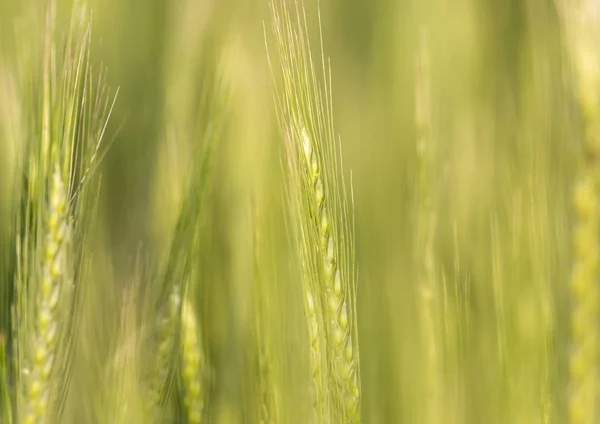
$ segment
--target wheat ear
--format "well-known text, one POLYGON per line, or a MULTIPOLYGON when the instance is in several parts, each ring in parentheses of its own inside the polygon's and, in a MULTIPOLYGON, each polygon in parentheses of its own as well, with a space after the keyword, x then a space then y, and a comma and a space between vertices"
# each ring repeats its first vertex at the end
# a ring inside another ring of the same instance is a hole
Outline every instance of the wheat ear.
POLYGON ((0 407, 2 411, 0 414, 1 421, 8 424, 12 423, 12 405, 8 390, 8 371, 7 366, 6 343, 6 338, 4 334, 0 332, 0 407))
POLYGON ((255 309, 255 326, 257 361, 259 375, 257 386, 259 409, 257 413, 259 424, 275 424, 280 422, 279 414, 277 390, 278 385, 275 376, 277 371, 273 359, 273 333, 269 318, 272 317, 270 295, 272 294, 271 287, 267 282, 266 276, 262 266, 261 243, 263 225, 260 218, 256 202, 252 200, 251 218, 253 225, 253 248, 254 288, 253 293, 255 309))
POLYGON ((315 214, 318 218, 318 228, 324 271, 323 275, 326 298, 325 316, 327 323, 331 346, 333 353, 330 357, 338 389, 342 391, 343 417, 348 422, 360 422, 358 413, 359 393, 357 377, 357 369, 348 317, 347 285, 342 282, 342 277, 338 263, 340 255, 338 251, 338 241, 334 233, 331 218, 328 211, 328 201, 325 195, 326 191, 321 176, 321 168, 317 155, 307 131, 303 128, 302 133, 303 147, 308 171, 314 191, 314 200, 315 214))
POLYGON ((201 342, 200 331, 193 308, 187 299, 183 302, 182 313, 182 378, 184 389, 184 402, 187 412, 188 422, 192 424, 198 424, 202 422, 202 417, 204 409, 204 402, 206 390, 205 383, 206 367, 206 360, 201 342))
POLYGON ((596 410, 594 406, 598 393, 597 379, 598 371, 597 360, 598 338, 596 322, 598 318, 598 271, 599 247, 597 238, 598 230, 598 190, 597 177, 594 170, 586 167, 575 188, 574 199, 577 221, 574 237, 574 266, 570 289, 572 301, 571 324, 571 334, 572 353, 569 366, 569 373, 572 392, 569 402, 569 414, 571 423, 593 423, 596 419, 596 410))
MULTIPOLYGON (((311 352, 325 357, 326 363, 321 383, 313 378, 315 386, 321 389, 326 397, 320 401, 326 406, 317 417, 326 420, 332 419, 336 422, 360 422, 360 381, 356 310, 356 274, 354 250, 354 223, 344 182, 340 148, 336 143, 333 124, 331 74, 323 54, 323 38, 320 32, 322 78, 318 77, 312 57, 305 12, 301 1, 288 2, 284 0, 271 0, 273 30, 277 43, 282 91, 274 91, 278 120, 285 136, 289 172, 288 190, 293 193, 290 203, 301 245, 300 259, 302 263, 305 310, 311 342, 318 341, 320 345, 317 353, 311 346, 311 352), (310 304, 314 304, 315 317, 310 304)), ((277 87, 278 83, 269 57, 269 65, 277 87)), ((313 360, 313 366, 319 365, 319 360, 313 360)), ((319 12, 319 29, 321 24, 319 12)))
POLYGON ((169 383, 170 369, 170 364, 176 344, 178 324, 181 310, 181 298, 179 286, 174 286, 169 294, 168 299, 159 311, 155 333, 155 339, 157 347, 156 355, 154 358, 154 365, 149 385, 150 393, 148 400, 147 410, 152 413, 161 415, 162 411, 162 398, 169 383))
POLYGON ((50 375, 56 356, 56 349, 58 330, 57 308, 61 292, 69 279, 67 262, 68 258, 68 249, 71 236, 67 213, 67 200, 66 187, 57 168, 54 173, 50 183, 49 199, 47 208, 46 231, 41 282, 37 303, 37 315, 35 320, 31 354, 29 358, 29 368, 24 371, 25 394, 24 398, 25 404, 24 414, 22 422, 29 424, 45 422, 49 415, 48 406, 50 395, 50 375))
POLYGON ((574 189, 573 198, 576 220, 573 237, 573 269, 570 283, 571 305, 571 354, 569 364, 570 393, 569 402, 569 423, 574 424, 589 424, 597 422, 598 416, 596 405, 599 396, 598 379, 598 310, 600 306, 598 286, 600 247, 598 239, 599 221, 599 186, 600 146, 598 139, 598 130, 600 126, 600 56, 597 52, 600 33, 600 23, 592 1, 584 0, 577 4, 565 3, 561 10, 570 43, 570 52, 577 80, 575 93, 581 110, 584 134, 583 146, 585 154, 580 163, 578 180, 574 189))
POLYGON ((582 164, 579 179, 575 186, 573 199, 576 218, 573 240, 573 270, 570 287, 572 305, 571 318, 571 344, 572 352, 569 365, 571 396, 569 400, 569 412, 570 422, 574 424, 596 422, 597 416, 595 401, 598 397, 598 328, 597 324, 599 303, 598 280, 598 270, 600 251, 598 240, 599 221, 598 216, 598 160, 600 156, 600 146, 591 144, 595 141, 587 139, 588 156, 582 164))

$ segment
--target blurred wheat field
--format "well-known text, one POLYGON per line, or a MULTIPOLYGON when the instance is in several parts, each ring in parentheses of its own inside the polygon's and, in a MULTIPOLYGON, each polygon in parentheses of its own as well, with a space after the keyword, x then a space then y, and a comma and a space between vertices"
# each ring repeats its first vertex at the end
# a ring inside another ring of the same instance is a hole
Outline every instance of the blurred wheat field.
POLYGON ((600 3, 596 0, 370 0, 121 0, 0 0, 0 423, 491 423, 596 423, 600 418, 599 353, 600 57, 600 3))

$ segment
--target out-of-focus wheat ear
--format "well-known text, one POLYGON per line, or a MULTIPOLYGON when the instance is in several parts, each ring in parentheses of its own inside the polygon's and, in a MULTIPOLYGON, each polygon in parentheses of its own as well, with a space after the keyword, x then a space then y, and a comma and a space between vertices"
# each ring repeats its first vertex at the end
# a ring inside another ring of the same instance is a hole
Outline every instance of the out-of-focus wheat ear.
POLYGON ((155 416, 161 416, 164 405, 164 400, 168 392, 171 380, 172 365, 171 365, 174 354, 178 336, 177 331, 181 310, 181 291, 179 286, 175 285, 168 296, 168 300, 162 306, 158 313, 152 341, 156 343, 156 351, 152 355, 154 362, 150 377, 147 410, 155 416))
POLYGON ((257 357, 252 359, 258 364, 258 379, 257 383, 258 403, 257 419, 260 424, 275 424, 279 422, 278 387, 276 376, 276 367, 274 361, 275 356, 273 352, 274 348, 272 324, 270 324, 272 299, 270 291, 272 287, 265 276, 267 273, 265 265, 262 261, 261 249, 263 225, 259 216, 258 205, 252 197, 251 218, 253 229, 253 260, 254 276, 253 287, 255 326, 256 346, 257 357))
POLYGON ((102 390, 97 418, 99 422, 108 422, 116 424, 123 424, 143 422, 148 422, 156 416, 147 414, 144 408, 144 393, 141 384, 141 366, 140 362, 141 340, 141 328, 137 306, 140 296, 138 277, 136 276, 124 290, 120 285, 118 294, 122 296, 119 307, 119 319, 114 347, 109 360, 105 365, 104 378, 100 385, 102 390))
POLYGON ((574 191, 574 201, 577 220, 574 232, 574 261, 570 287, 571 295, 571 355, 569 367, 570 387, 569 412, 570 422, 574 424, 596 422, 597 411, 594 405, 598 394, 598 335, 597 330, 598 308, 598 264, 600 251, 598 243, 598 184, 596 170, 585 164, 574 191))
POLYGON ((271 356, 267 352, 266 348, 263 344, 259 349, 258 365, 259 367, 259 394, 260 398, 259 403, 259 423, 264 424, 274 424, 279 422, 275 385, 273 374, 273 364, 271 356))
POLYGON ((600 36, 600 21, 595 2, 591 0, 583 0, 579 2, 558 2, 568 42, 569 54, 577 80, 575 84, 575 94, 581 111, 583 127, 583 152, 573 193, 575 220, 573 236, 573 268, 570 282, 571 308, 571 331, 569 369, 569 423, 574 424, 589 424, 597 422, 599 418, 597 404, 600 392, 598 384, 599 337, 598 314, 600 305, 598 281, 599 273, 600 247, 598 238, 599 222, 599 193, 600 141, 597 136, 600 125, 600 54, 598 49, 600 36))
POLYGON ((188 422, 191 424, 200 424, 203 420, 205 401, 207 390, 206 386, 207 366, 206 359, 200 335, 200 330, 193 307, 189 301, 184 299, 182 309, 182 336, 181 340, 182 346, 182 352, 181 375, 183 384, 184 396, 184 405, 186 409, 188 422))
POLYGON ((0 333, 0 412, 0 418, 2 418, 2 422, 8 424, 12 423, 12 405, 8 388, 9 381, 8 380, 8 367, 6 349, 6 337, 4 333, 0 333))
POLYGON ((41 280, 36 301, 36 316, 33 331, 30 335, 29 345, 31 349, 26 357, 27 368, 22 370, 25 393, 23 398, 24 406, 22 422, 27 423, 47 422, 51 413, 49 407, 51 396, 51 375, 56 357, 59 328, 60 324, 57 315, 57 308, 61 299, 61 292, 69 281, 68 260, 71 231, 67 214, 67 197, 66 188, 59 171, 56 168, 51 178, 46 215, 42 271, 40 276, 41 280))
POLYGON ((302 132, 302 138, 307 174, 311 180, 311 185, 314 191, 313 196, 314 213, 318 218, 317 222, 320 247, 322 257, 325 299, 325 319, 327 323, 332 354, 328 357, 334 372, 335 382, 341 396, 337 401, 341 405, 344 422, 360 422, 359 403, 358 371, 354 353, 354 349, 350 325, 348 300, 350 287, 348 283, 342 280, 342 274, 338 262, 341 255, 338 238, 334 231, 328 207, 329 201, 326 197, 326 190, 321 176, 322 170, 316 151, 307 131, 303 127, 302 132))

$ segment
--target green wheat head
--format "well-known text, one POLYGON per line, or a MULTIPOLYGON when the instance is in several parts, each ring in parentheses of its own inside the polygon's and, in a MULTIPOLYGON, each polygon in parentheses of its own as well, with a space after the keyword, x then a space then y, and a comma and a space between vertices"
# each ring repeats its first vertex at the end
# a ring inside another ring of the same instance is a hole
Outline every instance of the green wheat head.
POLYGON ((21 55, 22 64, 31 66, 19 76, 16 89, 21 105, 18 139, 14 139, 16 155, 13 218, 15 233, 15 270, 12 282, 13 295, 11 341, 8 352, 10 381, 14 384, 13 416, 18 422, 29 423, 54 422, 59 419, 69 384, 70 366, 74 342, 73 337, 78 315, 78 299, 85 285, 87 253, 84 241, 95 198, 93 175, 101 152, 101 143, 112 103, 105 90, 102 79, 93 74, 89 60, 90 26, 87 13, 83 5, 75 5, 67 38, 60 38, 54 27, 56 9, 51 1, 46 10, 41 34, 34 31, 32 37, 40 36, 36 43, 24 46, 21 55), (40 50, 28 48, 40 45, 40 50))
MULTIPOLYGON (((195 97, 184 98, 177 112, 192 119, 188 121, 177 119, 176 114, 165 106, 165 132, 177 135, 168 141, 176 144, 190 161, 189 168, 182 171, 181 180, 176 180, 170 175, 165 177, 172 186, 182 187, 179 204, 173 205, 177 212, 167 247, 161 254, 160 265, 149 285, 144 321, 146 325, 142 356, 146 365, 144 378, 147 394, 147 410, 154 414, 156 422, 168 422, 169 412, 175 411, 175 416, 190 423, 206 422, 206 412, 204 407, 208 394, 210 372, 202 334, 203 323, 200 319, 201 313, 196 307, 204 293, 202 289, 199 241, 205 208, 205 198, 212 171, 214 157, 225 121, 224 102, 226 95, 226 84, 222 80, 219 70, 213 70, 201 80, 202 95, 199 101, 195 97), (200 126, 195 123, 202 118, 200 126)), ((197 84, 196 79, 188 80, 192 69, 181 69, 173 68, 167 79, 167 88, 178 87, 182 84, 197 84)))
POLYGON ((310 344, 309 358, 312 370, 314 419, 318 422, 360 422, 360 379, 356 311, 356 266, 354 256, 354 234, 352 209, 343 176, 340 147, 333 130, 331 73, 322 55, 318 72, 313 59, 307 31, 306 17, 302 4, 298 2, 275 1, 271 3, 272 27, 276 42, 278 64, 270 63, 276 86, 275 99, 278 117, 284 138, 287 187, 292 230, 299 246, 306 320, 310 344))
POLYGON ((573 201, 575 216, 575 225, 573 231, 573 267, 569 287, 571 298, 570 339, 571 355, 569 359, 569 422, 573 424, 597 422, 599 414, 596 404, 600 391, 598 384, 598 351, 599 347, 598 330, 599 289, 598 285, 600 248, 598 237, 599 225, 599 184, 600 146, 597 133, 600 128, 600 55, 598 51, 600 31, 600 15, 594 2, 586 0, 560 3, 560 10, 566 34, 568 55, 572 62, 575 79, 574 92, 581 114, 583 130, 582 156, 579 161, 577 181, 573 190, 573 201))

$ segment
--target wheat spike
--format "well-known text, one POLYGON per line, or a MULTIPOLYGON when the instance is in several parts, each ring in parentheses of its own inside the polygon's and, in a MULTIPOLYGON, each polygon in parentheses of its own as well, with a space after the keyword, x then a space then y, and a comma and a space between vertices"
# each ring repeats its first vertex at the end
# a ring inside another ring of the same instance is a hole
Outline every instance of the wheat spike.
POLYGON ((598 310, 600 306, 598 285, 600 245, 598 239, 599 221, 598 166, 600 162, 600 145, 597 138, 600 119, 600 56, 597 52, 600 29, 600 21, 597 11, 597 7, 593 1, 584 0, 575 4, 564 4, 561 10, 570 43, 570 52, 576 77, 575 93, 583 119, 583 144, 584 154, 579 167, 579 176, 574 188, 573 199, 576 219, 573 237, 573 268, 570 282, 571 306, 571 354, 569 362, 570 395, 569 400, 569 423, 574 424, 589 424, 597 422, 598 416, 596 405, 600 392, 598 385, 598 310))
POLYGON ((46 233, 43 251, 43 262, 40 287, 37 302, 37 313, 32 341, 30 345, 32 349, 28 356, 29 368, 22 370, 25 384, 25 407, 22 423, 40 423, 47 422, 49 418, 49 412, 48 405, 51 394, 50 378, 56 355, 56 347, 58 336, 58 328, 57 309, 62 291, 69 280, 68 265, 68 249, 71 235, 68 220, 66 187, 57 168, 51 179, 45 226, 46 233))
POLYGON ((325 317, 333 353, 330 357, 335 378, 335 382, 342 394, 342 399, 337 399, 342 403, 344 420, 348 422, 356 422, 360 421, 358 414, 359 393, 357 379, 357 369, 353 350, 352 339, 349 323, 346 286, 343 282, 338 262, 339 256, 337 242, 328 213, 326 193, 321 174, 321 166, 311 140, 305 128, 302 128, 302 134, 303 148, 308 172, 314 192, 314 204, 316 215, 319 219, 317 223, 324 271, 323 275, 326 300, 325 317))
POLYGON ((150 412, 160 415, 162 408, 162 399, 165 389, 169 382, 170 362, 173 355, 177 336, 176 331, 181 309, 181 298, 179 286, 175 286, 169 295, 168 300, 160 311, 155 332, 155 339, 157 346, 156 355, 154 359, 154 366, 149 385, 150 392, 147 408, 150 412))
POLYGON ((598 369, 597 365, 598 337, 595 324, 598 317, 598 290, 597 283, 598 271, 599 249, 597 237, 598 231, 598 198, 596 177, 593 170, 588 169, 582 176, 575 189, 574 198, 576 212, 578 217, 574 237, 574 266, 570 289, 573 303, 571 317, 572 347, 573 351, 570 359, 569 372, 572 391, 569 407, 570 422, 574 424, 579 423, 593 423, 596 419, 595 400, 598 394, 597 379, 598 369))
POLYGON ((182 327, 183 331, 182 342, 182 378, 185 391, 184 398, 184 403, 187 410, 188 421, 192 424, 200 424, 202 421, 202 417, 204 409, 206 361, 199 336, 199 328, 194 311, 188 300, 184 300, 182 314, 182 327))
MULTIPOLYGON (((294 217, 300 248, 299 258, 302 264, 305 311, 311 342, 318 340, 323 351, 321 361, 313 360, 313 366, 323 362, 321 382, 314 381, 315 386, 321 390, 323 397, 317 416, 317 421, 360 422, 360 389, 359 350, 357 341, 356 276, 354 244, 354 221, 344 180, 340 148, 336 144, 333 122, 331 73, 323 52, 323 36, 320 30, 321 65, 322 75, 318 77, 313 59, 303 3, 299 1, 289 3, 284 0, 273 0, 271 4, 273 31, 277 44, 281 81, 277 80, 270 57, 269 64, 276 85, 283 87, 274 93, 279 123, 285 136, 286 157, 289 167, 290 214, 294 217), (310 298, 316 314, 313 318, 310 298)), ((319 30, 321 24, 319 11, 319 30)))

